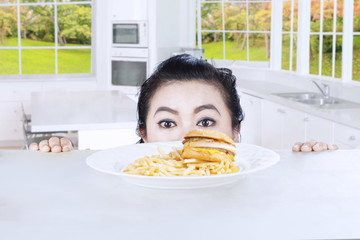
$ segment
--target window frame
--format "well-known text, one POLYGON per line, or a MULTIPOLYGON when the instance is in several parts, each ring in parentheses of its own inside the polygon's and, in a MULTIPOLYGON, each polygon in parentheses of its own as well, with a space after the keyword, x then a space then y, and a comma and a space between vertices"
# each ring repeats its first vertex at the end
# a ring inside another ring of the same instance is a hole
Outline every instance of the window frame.
MULTIPOLYGON (((282 44, 284 34, 285 35, 288 34, 290 38, 290 42, 289 49, 290 49, 289 56, 289 69, 283 69, 281 65, 281 70, 287 70, 285 71, 295 72, 297 72, 293 70, 293 52, 294 54, 293 48, 294 44, 293 39, 294 35, 297 35, 298 37, 298 25, 297 27, 297 31, 294 31, 294 14, 295 4, 295 0, 289 0, 287 1, 291 2, 291 10, 290 8, 291 13, 290 18, 290 30, 288 31, 284 31, 283 29, 283 25, 282 23, 281 26, 281 42, 282 44)), ((282 17, 281 21, 283 24, 283 19, 282 17)), ((283 8, 282 6, 282 11, 280 12, 283 12, 283 8)), ((296 58, 297 56, 297 50, 296 52, 296 58)), ((281 54, 282 56, 282 52, 281 50, 281 54)), ((281 61, 282 63, 282 59, 281 57, 281 61)), ((282 3, 284 2, 283 0, 282 3)))
POLYGON ((19 50, 19 74, 9 75, 0 75, 0 82, 10 80, 13 82, 15 80, 24 80, 29 81, 33 80, 52 81, 70 81, 85 80, 94 79, 96 75, 96 48, 95 50, 96 42, 96 21, 95 17, 96 11, 96 0, 77 1, 69 2, 57 2, 57 0, 53 0, 53 2, 20 3, 20 0, 16 0, 16 3, 6 3, 0 4, 1 7, 7 7, 12 6, 17 8, 17 19, 20 19, 20 7, 27 6, 50 5, 54 6, 54 27, 55 31, 54 40, 54 46, 39 47, 29 46, 21 46, 21 34, 20 21, 17 21, 17 31, 18 45, 13 47, 1 47, 0 45, 0 50, 19 50), (63 5, 91 5, 91 44, 88 46, 58 46, 57 29, 57 7, 63 5), (55 52, 55 74, 22 74, 21 53, 23 49, 53 49, 55 52), (90 73, 74 73, 68 74, 58 73, 58 50, 62 50, 65 49, 91 49, 90 73))
MULTIPOLYGON (((264 63, 270 63, 269 70, 279 71, 285 73, 291 73, 295 75, 333 82, 349 84, 356 86, 360 86, 360 81, 352 79, 353 49, 353 36, 359 36, 360 32, 353 32, 353 28, 354 0, 343 0, 343 28, 342 32, 337 33, 335 28, 337 15, 333 22, 333 31, 329 33, 334 37, 341 35, 343 43, 342 48, 341 78, 335 78, 335 68, 334 54, 335 48, 333 47, 332 57, 332 76, 326 76, 310 74, 309 61, 310 39, 311 31, 310 27, 311 5, 311 0, 304 1, 298 0, 297 50, 296 51, 296 71, 285 70, 281 68, 282 56, 282 19, 283 1, 271 0, 271 7, 270 55, 270 62, 264 63)), ((225 63, 231 66, 246 66, 263 68, 268 66, 255 61, 226 60, 225 49, 223 45, 223 59, 217 59, 211 61, 225 63)), ((201 3, 221 3, 223 7, 225 2, 230 2, 227 0, 219 0, 215 1, 197 0, 197 17, 201 15, 201 3)), ((202 48, 201 37, 201 19, 197 18, 197 38, 198 47, 202 48)), ((230 1, 233 2, 246 2, 244 1, 230 1)), ((216 32, 208 30, 206 32, 216 32)), ((324 35, 329 35, 327 31, 324 35)), ((266 1, 256 1, 259 2, 268 2, 266 1)), ((333 40, 333 46, 336 42, 333 40)), ((321 68, 321 63, 318 67, 321 68)))
MULTIPOLYGON (((333 36, 332 68, 332 76, 325 76, 321 75, 321 66, 320 61, 322 61, 319 56, 319 74, 310 74, 309 59, 310 36, 315 34, 311 32, 310 25, 311 1, 302 1, 298 0, 298 35, 297 62, 297 68, 295 74, 305 75, 305 76, 316 79, 329 81, 333 82, 351 84, 351 85, 360 86, 360 81, 354 80, 352 78, 352 69, 353 47, 353 36, 356 35, 353 31, 353 8, 354 0, 344 0, 343 5, 343 32, 337 33, 335 28, 336 20, 336 16, 333 21, 333 31, 324 33, 315 32, 320 36, 329 35, 333 36), (341 78, 335 78, 335 57, 334 53, 335 49, 334 46, 336 43, 333 38, 339 35, 343 36, 341 41, 347 43, 342 45, 342 51, 341 78)), ((281 65, 273 69, 285 72, 289 72, 290 71, 281 69, 281 65)), ((322 53, 322 44, 319 45, 319 53, 322 53)), ((323 8, 321 8, 321 22, 323 15, 323 8)), ((275 32, 271 34, 277 37, 278 33, 275 32)), ((281 7, 278 11, 282 10, 282 3, 277 7, 281 7)), ((282 25, 282 21, 277 21, 277 23, 282 25)), ((321 6, 323 6, 323 0, 321 0, 321 6)), ((281 58, 276 59, 281 62, 281 58)), ((319 26, 321 27, 320 32, 322 28, 322 24, 319 26)), ((277 60, 274 58, 273 62, 277 60)))
MULTIPOLYGON (((249 3, 269 3, 273 4, 273 1, 265 0, 234 0, 230 1, 226 0, 197 0, 197 42, 198 48, 202 48, 202 33, 206 32, 209 33, 222 33, 223 44, 222 48, 222 52, 223 58, 221 59, 211 59, 212 61, 217 62, 231 62, 236 64, 241 63, 241 65, 261 67, 270 68, 271 56, 272 31, 273 30, 265 31, 257 31, 249 30, 249 3), (227 3, 246 3, 246 10, 247 14, 246 18, 247 22, 246 26, 246 30, 225 30, 225 25, 224 4, 227 3), (256 33, 263 34, 267 33, 271 35, 269 39, 270 43, 270 57, 269 61, 255 61, 249 60, 249 34, 253 34, 251 33, 256 33), (202 30, 201 25, 201 16, 201 4, 205 3, 217 3, 221 4, 222 10, 222 30, 202 30), (225 45, 226 33, 246 33, 246 52, 247 50, 246 56, 247 60, 238 60, 226 59, 226 49, 225 45)), ((272 24, 271 27, 272 30, 272 24)))

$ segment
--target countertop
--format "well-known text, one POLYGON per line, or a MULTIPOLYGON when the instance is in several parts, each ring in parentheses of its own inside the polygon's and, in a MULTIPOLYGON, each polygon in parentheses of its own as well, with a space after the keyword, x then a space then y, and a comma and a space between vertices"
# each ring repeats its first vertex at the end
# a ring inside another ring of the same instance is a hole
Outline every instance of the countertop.
POLYGON ((306 92, 306 91, 291 87, 286 86, 272 82, 243 80, 238 80, 237 84, 238 88, 238 91, 260 98, 274 102, 290 108, 295 109, 319 117, 351 127, 355 128, 360 129, 360 102, 358 108, 338 109, 323 108, 315 107, 293 101, 274 95, 274 93, 301 92, 306 92))
POLYGON ((120 91, 83 91, 67 92, 64 91, 60 92, 36 92, 31 94, 32 132, 63 131, 95 130, 118 129, 135 129, 137 121, 136 116, 136 102, 120 91))
POLYGON ((316 153, 295 153, 286 150, 276 151, 281 157, 279 163, 269 168, 245 176, 235 183, 221 187, 186 190, 168 190, 150 189, 131 185, 117 176, 105 174, 92 169, 86 165, 86 158, 95 151, 78 150, 66 153, 45 153, 20 150, 0 150, 0 231, 1 239, 11 240, 20 239, 142 239, 349 239, 360 238, 360 150, 341 150, 316 153))

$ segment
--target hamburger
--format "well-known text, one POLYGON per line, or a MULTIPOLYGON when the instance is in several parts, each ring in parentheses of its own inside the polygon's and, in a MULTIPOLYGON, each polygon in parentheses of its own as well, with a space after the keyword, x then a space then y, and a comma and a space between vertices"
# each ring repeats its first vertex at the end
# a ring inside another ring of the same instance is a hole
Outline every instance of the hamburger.
POLYGON ((184 138, 183 144, 183 148, 180 153, 182 158, 187 159, 195 159, 203 161, 219 162, 223 161, 232 162, 234 161, 234 157, 236 153, 236 146, 233 140, 227 135, 217 131, 205 129, 194 129, 187 134, 184 138))

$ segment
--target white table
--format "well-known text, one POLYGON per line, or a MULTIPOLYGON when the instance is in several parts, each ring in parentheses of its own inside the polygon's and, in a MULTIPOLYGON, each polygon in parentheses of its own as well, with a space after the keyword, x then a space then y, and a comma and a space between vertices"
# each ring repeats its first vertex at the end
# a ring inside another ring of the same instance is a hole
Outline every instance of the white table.
POLYGON ((79 92, 59 92, 33 93, 31 96, 32 132, 39 132, 66 131, 78 131, 78 145, 79 149, 103 149, 136 142, 140 138, 136 136, 135 131, 137 121, 136 116, 136 102, 124 94, 119 91, 83 91, 79 92))
POLYGON ((37 239, 61 240, 66 239, 252 239, 351 239, 360 238, 360 150, 342 150, 317 153, 293 153, 289 151, 277 151, 281 157, 280 162, 271 168, 247 175, 234 184, 214 188, 186 190, 160 190, 143 188, 129 184, 118 177, 95 171, 86 165, 86 159, 93 151, 75 151, 60 154, 10 150, 0 152, 0 238, 8 240, 37 239))

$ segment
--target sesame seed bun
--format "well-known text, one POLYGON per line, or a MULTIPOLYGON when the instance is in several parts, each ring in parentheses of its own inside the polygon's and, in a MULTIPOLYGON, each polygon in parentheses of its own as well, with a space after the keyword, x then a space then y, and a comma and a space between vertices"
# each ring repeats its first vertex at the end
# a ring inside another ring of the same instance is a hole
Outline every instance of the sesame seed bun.
POLYGON ((195 129, 191 131, 184 137, 185 139, 185 141, 190 138, 207 138, 225 142, 234 146, 235 148, 235 144, 233 140, 227 135, 221 132, 213 130, 203 129, 195 129))

